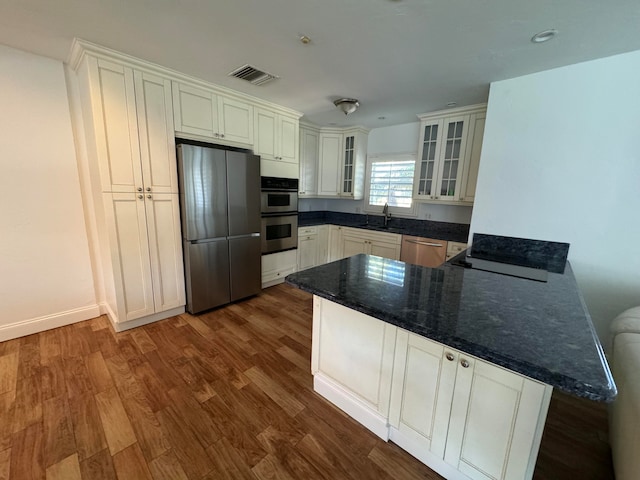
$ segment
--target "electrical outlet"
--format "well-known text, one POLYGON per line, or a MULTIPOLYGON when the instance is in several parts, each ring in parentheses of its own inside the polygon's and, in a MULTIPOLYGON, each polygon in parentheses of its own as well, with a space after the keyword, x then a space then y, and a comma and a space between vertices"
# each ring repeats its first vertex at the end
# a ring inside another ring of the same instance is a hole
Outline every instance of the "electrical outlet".
POLYGON ((358 214, 359 214, 361 210, 360 207, 356 207, 355 209, 355 213, 358 214))
POLYGON ((431 213, 427 213, 425 216, 426 219, 429 220, 431 219, 431 213))

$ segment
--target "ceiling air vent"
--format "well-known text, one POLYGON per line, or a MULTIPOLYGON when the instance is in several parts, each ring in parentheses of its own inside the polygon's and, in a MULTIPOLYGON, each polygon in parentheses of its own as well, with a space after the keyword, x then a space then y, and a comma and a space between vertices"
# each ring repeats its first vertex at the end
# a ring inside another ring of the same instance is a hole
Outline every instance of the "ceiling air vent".
POLYGON ((247 64, 232 71, 229 75, 237 78, 245 80, 255 85, 262 85, 271 81, 279 78, 279 77, 260 70, 252 66, 247 64))

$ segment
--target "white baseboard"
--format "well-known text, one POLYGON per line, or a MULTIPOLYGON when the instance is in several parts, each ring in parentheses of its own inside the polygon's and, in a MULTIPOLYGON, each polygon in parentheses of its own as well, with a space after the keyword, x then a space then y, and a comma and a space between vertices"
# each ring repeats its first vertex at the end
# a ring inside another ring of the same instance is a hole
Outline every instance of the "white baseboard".
POLYGON ((120 332, 141 326, 171 317, 179 315, 185 312, 185 307, 183 306, 169 310, 126 322, 115 322, 113 314, 110 310, 107 314, 109 319, 110 320, 115 331, 120 332))
POLYGON ((100 316, 100 308, 97 304, 92 306, 84 307, 35 318, 0 326, 0 341, 4 341, 24 336, 86 320, 100 316))
POLYGON ((362 403, 350 393, 318 372, 314 376, 314 390, 385 441, 389 440, 389 427, 387 419, 362 403))

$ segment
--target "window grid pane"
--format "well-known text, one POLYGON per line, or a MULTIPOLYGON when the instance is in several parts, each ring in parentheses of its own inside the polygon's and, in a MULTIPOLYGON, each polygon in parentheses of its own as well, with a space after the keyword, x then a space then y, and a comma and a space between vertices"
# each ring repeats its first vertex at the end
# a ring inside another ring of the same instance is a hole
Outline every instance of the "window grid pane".
POLYGON ((410 208, 412 203, 413 178, 415 165, 414 161, 382 161, 372 163, 369 197, 369 204, 381 206, 387 203, 391 206, 398 207, 410 208))

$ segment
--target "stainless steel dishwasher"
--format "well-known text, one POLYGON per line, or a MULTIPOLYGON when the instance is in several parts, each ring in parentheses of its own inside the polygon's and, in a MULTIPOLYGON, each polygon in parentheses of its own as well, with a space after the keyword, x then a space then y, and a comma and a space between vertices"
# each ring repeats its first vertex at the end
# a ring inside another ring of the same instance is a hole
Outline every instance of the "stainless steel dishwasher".
POLYGON ((447 249, 447 242, 440 240, 413 236, 403 235, 402 240, 400 260, 409 263, 429 267, 437 267, 445 262, 447 249))

